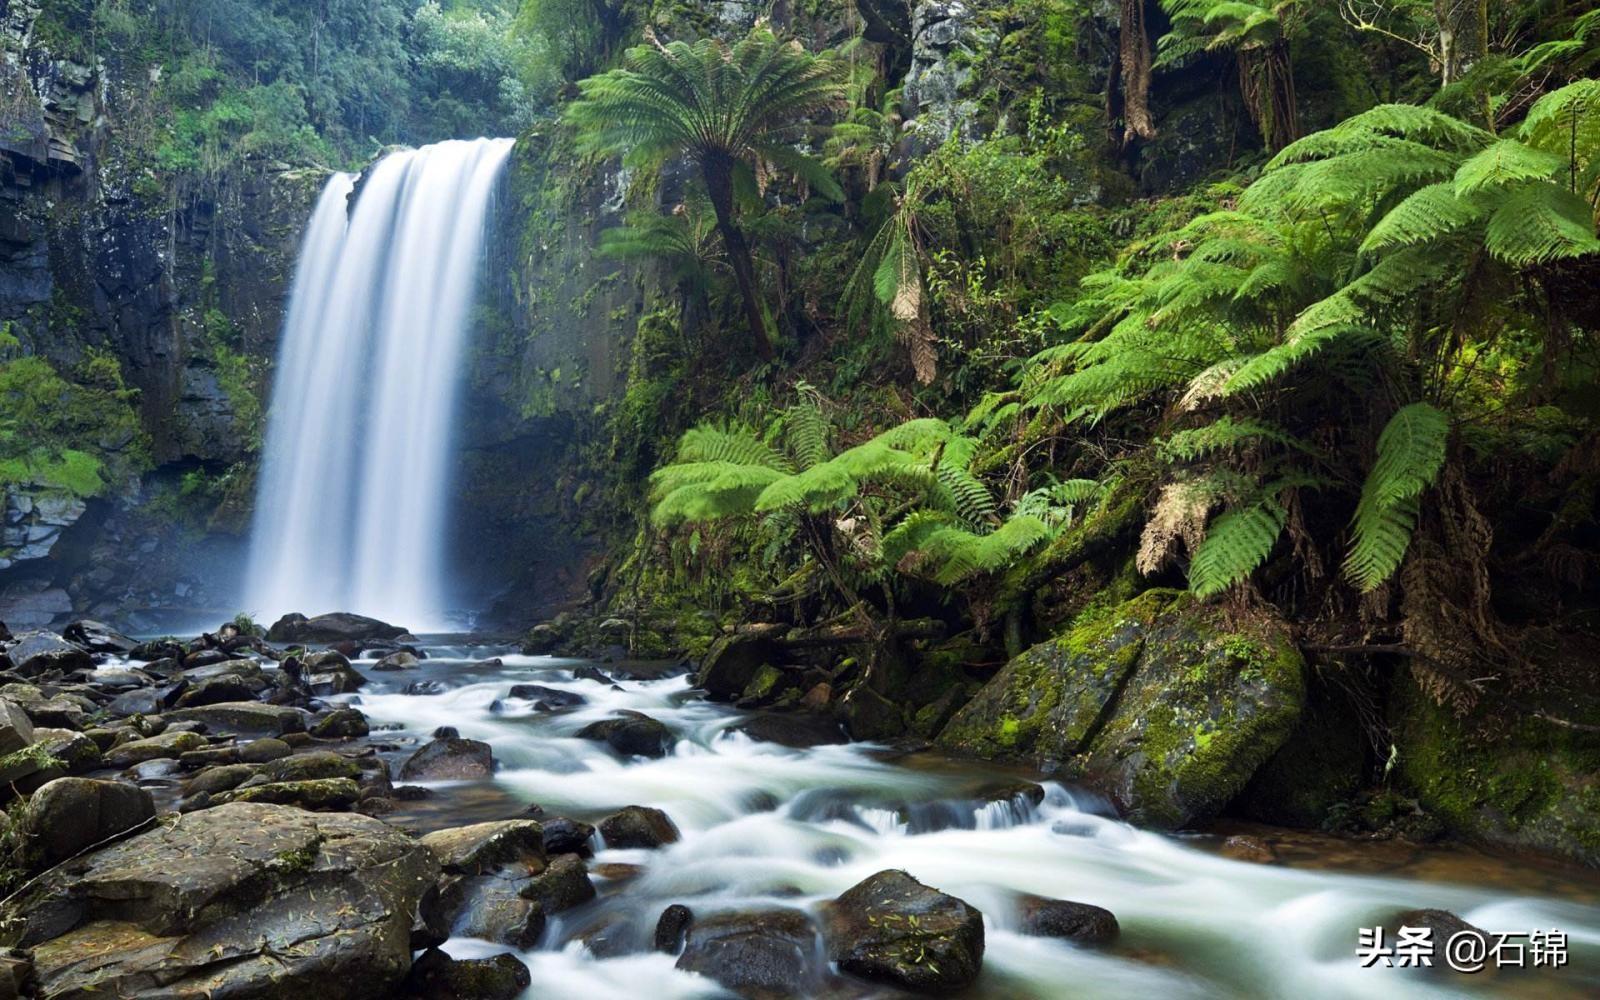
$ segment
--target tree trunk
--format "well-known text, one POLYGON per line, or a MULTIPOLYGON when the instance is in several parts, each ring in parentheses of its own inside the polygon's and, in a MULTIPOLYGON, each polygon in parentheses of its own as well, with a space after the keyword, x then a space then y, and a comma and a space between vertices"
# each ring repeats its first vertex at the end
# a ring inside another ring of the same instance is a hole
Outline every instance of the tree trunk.
POLYGON ((768 361, 776 355, 773 334, 760 299, 755 277, 753 258, 747 242, 734 217, 733 192, 733 162, 726 158, 707 158, 702 163, 702 170, 723 243, 742 299, 747 321, 755 338, 759 355, 768 361))
POLYGON ((1471 67, 1487 55, 1488 25, 1488 0, 1432 0, 1438 28, 1441 82, 1446 86, 1459 81, 1471 67))
POLYGON ((1118 81, 1122 90, 1123 146, 1131 144, 1135 138, 1149 139, 1157 135, 1148 104, 1151 75, 1151 49, 1145 22, 1144 0, 1122 0, 1119 37, 1118 81))

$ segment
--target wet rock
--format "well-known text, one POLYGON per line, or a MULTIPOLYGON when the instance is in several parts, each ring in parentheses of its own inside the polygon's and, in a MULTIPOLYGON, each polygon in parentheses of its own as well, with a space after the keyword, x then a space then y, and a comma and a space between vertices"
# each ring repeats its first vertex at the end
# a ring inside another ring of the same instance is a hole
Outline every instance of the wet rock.
POLYGON ((530 820, 504 820, 438 831, 423 836, 422 841, 437 857, 443 871, 450 874, 475 875, 493 871, 514 862, 542 865, 544 860, 543 831, 540 823, 530 820))
POLYGON ((12 670, 23 676, 32 677, 50 671, 70 672, 93 667, 93 659, 89 651, 64 639, 55 633, 44 631, 30 631, 18 635, 14 644, 5 651, 12 664, 12 670))
POLYGON ((731 701, 741 696, 762 666, 783 661, 782 649, 767 635, 734 634, 717 639, 710 648, 696 673, 694 680, 695 686, 704 689, 712 700, 731 701))
POLYGON ((553 710, 579 706, 587 703, 587 699, 579 694, 536 684, 521 684, 512 686, 508 694, 510 698, 534 701, 534 708, 543 711, 553 710))
POLYGON ((806 996, 812 992, 819 975, 813 960, 818 951, 816 930, 807 914, 795 909, 774 909, 761 911, 718 914, 694 922, 688 931, 684 949, 675 967, 707 976, 727 988, 744 995, 773 996, 806 996))
POLYGON ((247 677, 236 674, 227 674, 203 679, 193 684, 177 698, 177 707, 185 708, 253 700, 268 684, 260 677, 247 677))
POLYGON ((926 886, 902 871, 889 870, 876 873, 847 891, 826 908, 825 935, 829 958, 845 973, 919 992, 942 992, 964 988, 977 979, 985 946, 982 914, 963 901, 926 886))
POLYGON ((414 669, 420 665, 420 659, 414 654, 407 651, 399 651, 383 657, 371 668, 376 671, 387 672, 414 669))
POLYGON ((552 858, 541 873, 518 891, 524 899, 537 900, 547 915, 558 913, 596 898, 596 891, 582 859, 577 854, 564 854, 552 858))
POLYGON ((300 781, 337 778, 357 779, 361 774, 361 769, 356 762, 339 754, 328 751, 315 751, 276 759, 262 766, 258 772, 270 781, 279 782, 300 781))
POLYGON ((1384 922, 1383 926, 1397 929, 1401 927, 1430 929, 1431 950, 1427 954, 1433 959, 1433 968, 1448 968, 1446 948, 1451 938, 1459 934, 1475 935, 1483 944, 1479 954, 1488 954, 1494 940, 1485 931, 1469 923, 1450 911, 1433 908, 1423 908, 1400 912, 1384 922))
POLYGON ((665 757, 676 741, 670 729, 664 724, 641 713, 627 712, 620 718, 597 721, 586 726, 578 731, 577 738, 605 742, 623 756, 665 757))
POLYGON ((62 636, 65 640, 94 652, 126 656, 137 648, 139 644, 114 630, 104 623, 86 619, 73 622, 63 629, 62 636))
POLYGON ((1272 863, 1277 859, 1271 847, 1258 838, 1244 835, 1235 835, 1227 838, 1222 845, 1221 853, 1225 856, 1236 860, 1268 864, 1272 863))
POLYGON ((543 821, 543 846, 547 856, 571 853, 586 857, 592 854, 591 840, 595 829, 592 825, 564 817, 555 817, 543 821))
POLYGON ((126 692, 117 696, 106 707, 107 714, 116 717, 123 717, 139 714, 154 714, 160 712, 164 707, 158 691, 146 689, 126 692))
POLYGON ((426 744, 404 762, 400 776, 402 781, 467 780, 487 778, 493 774, 492 749, 489 744, 470 739, 438 739, 426 744))
POLYGON ((694 920, 693 912, 684 904, 671 904, 663 910, 658 919, 654 933, 653 946, 656 951, 677 955, 683 947, 694 920))
MULTIPOLYGON (((213 647, 192 650, 181 657, 181 662, 186 672, 203 670, 207 668, 238 662, 251 663, 247 660, 240 661, 226 650, 213 647)), ((200 674, 196 676, 216 676, 216 671, 209 674, 200 674)))
POLYGON ((57 761, 66 773, 78 774, 96 769, 104 765, 102 752, 97 744, 85 734, 72 730, 41 727, 34 730, 35 744, 57 761))
POLYGON ((29 856, 37 860, 39 869, 47 868, 77 854, 84 849, 139 826, 155 816, 154 800, 148 791, 123 782, 96 780, 78 777, 63 777, 49 782, 33 793, 24 812, 20 827, 29 856))
POLYGON ((439 726, 430 734, 433 739, 455 739, 460 738, 460 732, 455 726, 439 726))
POLYGON ((233 789, 256 775, 255 767, 244 764, 230 764, 209 767, 192 777, 182 788, 182 794, 186 797, 202 794, 212 795, 233 789))
POLYGON ((134 670, 100 669, 80 672, 79 678, 101 692, 121 692, 146 687, 152 683, 152 677, 140 671, 134 670))
POLYGON ((204 723, 211 731, 230 732, 264 733, 277 736, 306 731, 310 714, 301 709, 254 702, 232 702, 193 708, 176 709, 165 715, 170 721, 196 721, 204 723))
POLYGON ((318 719, 312 725, 310 731, 313 736, 325 739, 366 737, 370 730, 366 717, 358 710, 350 708, 337 709, 318 719))
POLYGON ((117 746, 105 754, 106 764, 111 767, 126 768, 147 761, 163 758, 176 758, 185 752, 206 747, 205 737, 189 732, 171 732, 144 739, 131 741, 117 746))
POLYGON ((587 680, 606 685, 614 685, 614 680, 594 666, 586 664, 577 668, 573 671, 575 680, 587 680))
POLYGON ((1066 939, 1082 945, 1104 946, 1113 942, 1120 933, 1119 924, 1111 911, 1091 904, 1026 895, 1020 900, 1021 932, 1028 935, 1066 939))
POLYGON ((271 626, 267 634, 268 641, 285 643, 298 642, 334 643, 345 641, 393 640, 407 634, 406 629, 363 616, 349 613, 331 613, 308 618, 300 614, 292 613, 283 616, 271 626))
POLYGON ((626 807, 602 820, 599 825, 599 830, 606 845, 613 848, 656 848, 679 840, 679 831, 667 815, 659 809, 635 805, 626 807))
POLYGON ((311 692, 319 697, 356 692, 366 685, 366 678, 341 654, 332 650, 306 655, 301 661, 304 679, 311 692))
POLYGON ((840 701, 839 706, 846 728, 853 739, 867 741, 891 739, 906 732, 905 718, 900 708, 879 693, 861 685, 857 685, 840 701))
POLYGON ((157 982, 163 996, 312 997, 331 999, 394 995, 410 966, 409 932, 416 903, 437 872, 431 853, 403 833, 369 817, 312 813, 280 806, 234 803, 186 814, 52 871, 0 908, 17 943, 32 950, 42 996, 148 996, 157 982))
POLYGON ((531 985, 531 975, 527 967, 513 955, 506 953, 486 958, 472 959, 456 959, 435 948, 430 948, 416 960, 406 983, 404 996, 424 1000, 514 1000, 531 985))
POLYGON ((181 645, 172 639, 159 639, 141 643, 128 652, 129 659, 145 662, 152 662, 166 659, 181 660, 185 652, 181 645))
POLYGON ((826 745, 842 744, 848 742, 848 737, 834 720, 816 716, 793 714, 764 714, 755 716, 732 727, 736 731, 744 733, 754 739, 800 749, 826 745))
POLYGON ((407 695, 420 696, 436 695, 441 694, 448 690, 447 686, 441 682, 436 680, 411 681, 402 692, 407 695))
POLYGON ((211 794, 212 800, 220 805, 232 802, 261 803, 296 806, 303 809, 317 811, 344 811, 352 808, 359 800, 359 788, 355 782, 347 777, 309 780, 274 782, 259 784, 244 783, 231 790, 211 794))
POLYGON ((265 737, 247 742, 237 748, 237 755, 240 762, 256 764, 265 763, 289 756, 293 751, 289 744, 279 739, 271 737, 265 737))

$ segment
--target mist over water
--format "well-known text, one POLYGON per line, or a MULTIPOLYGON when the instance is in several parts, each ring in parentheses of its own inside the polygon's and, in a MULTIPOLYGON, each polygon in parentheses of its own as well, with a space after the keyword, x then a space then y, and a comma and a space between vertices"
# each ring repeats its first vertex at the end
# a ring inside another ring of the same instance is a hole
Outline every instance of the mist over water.
POLYGON ((460 373, 484 252, 485 231, 498 178, 513 145, 510 138, 445 142, 390 154, 374 166, 356 191, 357 176, 338 173, 328 180, 306 233, 288 305, 267 428, 244 596, 246 610, 267 620, 286 612, 354 611, 421 629, 436 625, 447 606, 445 528, 452 482, 452 435, 460 373))

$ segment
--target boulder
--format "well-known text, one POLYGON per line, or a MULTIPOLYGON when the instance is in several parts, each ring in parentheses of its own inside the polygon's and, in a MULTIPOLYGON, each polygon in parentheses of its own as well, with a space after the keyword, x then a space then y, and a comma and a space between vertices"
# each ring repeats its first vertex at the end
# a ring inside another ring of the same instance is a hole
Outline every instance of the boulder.
POLYGON ((491 777, 493 772, 492 749, 488 743, 467 739, 435 739, 411 755, 402 766, 400 777, 404 781, 471 780, 491 777))
POLYGON ((1066 939, 1078 944, 1099 946, 1110 944, 1120 933, 1119 923, 1111 911, 1094 905, 1029 895, 1024 895, 1020 902, 1020 932, 1029 935, 1066 939))
POLYGON ((301 781, 338 778, 358 779, 362 772, 357 762, 339 754, 328 751, 314 751, 279 758, 263 765, 258 772, 273 782, 301 781))
POLYGON ((512 686, 508 694, 510 698, 533 701, 535 708, 542 711, 568 708, 585 704, 588 700, 580 694, 536 684, 520 684, 512 686))
POLYGON ((625 712, 621 718, 602 720, 587 725, 575 734, 577 738, 607 742, 616 752, 625 756, 664 757, 675 743, 675 736, 666 725, 641 713, 625 712))
POLYGON ((138 648, 140 644, 117 632, 104 623, 86 619, 70 623, 63 629, 62 636, 65 640, 87 649, 92 652, 113 654, 126 657, 138 648))
POLYGON ((903 871, 886 870, 866 878, 826 907, 824 933, 828 954, 842 972, 916 992, 947 992, 970 986, 980 972, 984 948, 983 915, 965 902, 924 885, 903 871))
POLYGON ((246 764, 231 764, 208 767, 186 782, 181 791, 185 798, 203 793, 213 795, 232 789, 255 776, 255 768, 246 764))
POLYGON ((518 891, 523 898, 538 901, 546 915, 553 915, 594 899, 596 891, 582 859, 577 854, 563 854, 550 859, 543 872, 534 877, 518 891))
POLYGON ((289 756, 294 750, 289 744, 279 739, 271 737, 264 737, 246 742, 237 748, 237 756, 240 762, 250 764, 265 763, 289 756))
POLYGON ((36 728, 34 732, 36 745, 42 747, 45 753, 56 760, 66 772, 76 774, 98 769, 104 764, 102 752, 94 740, 82 733, 73 730, 50 728, 36 728))
POLYGON ((356 692, 366 684, 366 678, 340 653, 330 650, 306 655, 301 661, 305 681, 313 694, 322 697, 356 692))
POLYGON ((308 618, 302 614, 292 613, 283 616, 268 629, 267 639, 272 642, 295 643, 333 643, 345 641, 392 640, 407 634, 407 630, 364 616, 348 613, 331 613, 308 618))
POLYGON ((339 708, 314 721, 310 730, 312 735, 324 739, 343 739, 363 737, 369 734, 370 728, 366 718, 360 711, 352 708, 339 708))
POLYGON ((170 721, 196 721, 205 724, 210 730, 224 732, 264 733, 273 736, 306 731, 311 713, 292 707, 242 701, 173 710, 164 716, 170 721))
POLYGON ((45 784, 28 799, 21 823, 25 851, 41 870, 70 858, 87 848, 137 827, 156 816, 154 801, 149 791, 124 782, 62 776, 45 784))
POLYGON ((695 921, 688 930, 685 945, 675 967, 702 975, 741 995, 774 996, 805 996, 814 994, 821 975, 816 963, 818 934, 810 918, 802 911, 787 908, 718 914, 695 921))
POLYGON ((192 683, 176 700, 177 707, 188 708, 220 704, 251 701, 268 686, 266 681, 259 676, 251 677, 230 673, 204 678, 192 683))
POLYGON ((633 805, 627 807, 601 820, 599 830, 606 845, 613 848, 655 848, 678 841, 681 834, 666 813, 656 808, 633 805))
POLYGON ((658 919, 653 936, 653 947, 656 951, 671 954, 678 954, 684 946, 688 934, 694 922, 693 912, 684 904, 671 904, 663 910, 658 919))
POLYGON ((520 861, 542 865, 544 860, 543 831, 540 823, 530 820, 505 820, 437 831, 426 835, 421 840, 437 857, 443 871, 449 874, 476 875, 495 870, 509 863, 520 861))
POLYGON ((231 802, 266 803, 278 805, 290 805, 312 811, 344 811, 352 808, 359 801, 359 785, 349 778, 329 778, 322 779, 270 782, 263 784, 244 783, 231 790, 211 794, 211 800, 219 805, 231 802))
POLYGON ((1230 614, 1177 592, 1152 589, 1125 603, 1087 613, 1063 635, 1031 648, 1007 664, 941 731, 937 741, 948 748, 985 756, 1023 759, 1048 767, 1062 767, 1068 775, 1109 797, 1132 822, 1166 830, 1209 820, 1237 795, 1294 730, 1304 704, 1304 663, 1284 623, 1263 612, 1230 614))
POLYGON ((191 732, 170 732, 143 739, 130 741, 116 746, 104 755, 107 766, 118 768, 127 768, 147 761, 165 758, 175 759, 185 752, 203 748, 207 745, 204 737, 191 732))
POLYGON ((107 715, 120 718, 135 715, 148 715, 160 712, 164 708, 159 691, 152 689, 141 689, 124 692, 115 697, 106 707, 107 715))
POLYGON ((814 715, 790 714, 761 714, 752 717, 732 727, 734 731, 743 733, 754 739, 793 748, 802 749, 824 745, 842 744, 848 741, 848 737, 834 720, 814 715))
POLYGON ((387 672, 415 669, 420 665, 420 659, 411 651, 401 650, 384 656, 373 665, 372 669, 376 671, 387 672))
POLYGON ((171 639, 160 639, 141 643, 127 653, 129 659, 148 663, 167 659, 180 660, 184 657, 184 650, 179 643, 171 639))
POLYGON ((564 817, 555 817, 542 821, 544 853, 549 856, 571 853, 586 857, 592 854, 591 838, 596 830, 592 825, 564 817))
POLYGON ((1450 911, 1433 908, 1424 908, 1398 912, 1382 925, 1393 929, 1398 936, 1398 928, 1426 928, 1430 931, 1429 940, 1431 948, 1426 954, 1431 957, 1434 968, 1448 967, 1446 947, 1451 939, 1459 934, 1475 936, 1482 942, 1480 955, 1488 953, 1495 941, 1488 933, 1464 920, 1450 911))
POLYGON ((32 677, 53 670, 65 673, 93 667, 93 659, 89 651, 49 631, 31 631, 20 634, 6 652, 13 665, 12 670, 23 676, 32 677))
POLYGON ((782 649, 768 635, 734 634, 719 638, 713 642, 695 675, 695 686, 704 689, 712 700, 731 701, 741 696, 762 666, 783 661, 782 649))
POLYGON ((374 1000, 395 995, 411 965, 410 930, 417 903, 438 872, 429 850, 381 821, 350 814, 318 814, 280 806, 234 803, 184 815, 51 871, 0 907, 11 941, 32 949, 41 996, 193 996, 246 997, 316 996, 321 1000, 374 1000))
POLYGON ((520 960, 510 953, 475 959, 456 959, 435 948, 430 948, 417 959, 407 980, 404 996, 427 1000, 511 1000, 522 995, 531 983, 531 973, 520 960))

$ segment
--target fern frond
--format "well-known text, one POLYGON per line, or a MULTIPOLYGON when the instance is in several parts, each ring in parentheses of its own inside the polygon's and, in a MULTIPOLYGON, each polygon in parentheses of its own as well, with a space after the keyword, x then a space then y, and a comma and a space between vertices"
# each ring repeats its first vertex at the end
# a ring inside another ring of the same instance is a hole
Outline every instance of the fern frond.
POLYGON ((1360 247, 1362 253, 1415 245, 1443 238, 1482 220, 1485 214, 1481 201, 1458 196, 1455 181, 1443 181, 1420 188, 1409 195, 1386 214, 1369 232, 1360 247))
POLYGON ((1188 576, 1190 589, 1198 598, 1211 596, 1245 579, 1266 560, 1281 533, 1287 512, 1274 498, 1268 497, 1248 506, 1231 509, 1219 516, 1207 526, 1204 538, 1192 556, 1188 576))
POLYGON ((1192 461, 1220 451, 1236 451, 1249 444, 1262 440, 1300 448, 1299 443, 1281 429, 1273 425, 1248 419, 1237 419, 1225 415, 1214 422, 1201 427, 1178 431, 1159 447, 1158 452, 1165 461, 1192 461))
POLYGON ((1450 426, 1446 414, 1427 403, 1413 403, 1396 412, 1379 437, 1376 460, 1367 477, 1353 523, 1353 542, 1344 566, 1345 574, 1364 592, 1372 591, 1400 567, 1414 526, 1421 494, 1434 482, 1444 462, 1450 426))
POLYGON ((1500 140, 1462 163, 1454 175, 1454 188, 1457 195, 1463 197, 1492 188, 1503 188, 1522 181, 1546 179, 1568 167, 1567 158, 1544 150, 1536 149, 1514 139, 1500 140))
POLYGON ((1588 203, 1565 187, 1549 182, 1541 182, 1525 186, 1508 197, 1489 219, 1484 242, 1492 255, 1513 265, 1524 266, 1560 259, 1600 253, 1600 239, 1596 238, 1592 210, 1588 203))

